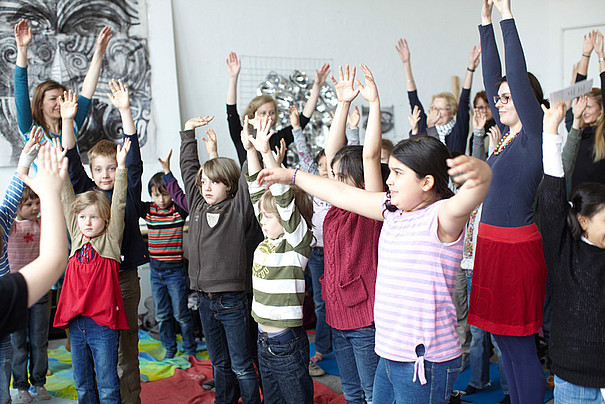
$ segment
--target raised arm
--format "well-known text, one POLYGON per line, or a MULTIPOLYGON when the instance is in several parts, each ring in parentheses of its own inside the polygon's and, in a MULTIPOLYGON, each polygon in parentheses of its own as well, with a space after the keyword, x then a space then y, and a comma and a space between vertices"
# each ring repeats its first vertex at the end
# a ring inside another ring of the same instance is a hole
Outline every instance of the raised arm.
POLYGON ((361 94, 369 103, 369 112, 363 148, 364 183, 366 191, 379 192, 384 191, 384 185, 382 180, 381 161, 381 145, 382 139, 381 124, 380 101, 378 91, 372 73, 366 65, 362 64, 360 66, 364 74, 365 82, 365 86, 361 84, 358 80, 356 82, 361 94))
POLYGON ((570 178, 573 173, 578 152, 580 147, 581 133, 580 125, 582 121, 581 117, 587 105, 588 96, 583 95, 576 99, 572 108, 573 118, 573 123, 568 133, 567 139, 561 153, 561 157, 563 164, 564 172, 566 177, 570 178))
POLYGON ((27 54, 29 45, 32 39, 32 33, 27 21, 28 20, 22 19, 14 26, 14 32, 17 48, 16 68, 14 73, 15 87, 14 86, 18 126, 21 134, 27 133, 31 127, 33 122, 31 107, 29 96, 27 70, 27 54))
MULTIPOLYGON (((267 141, 266 145, 264 139, 259 139, 253 144, 254 138, 249 131, 248 117, 246 115, 244 123, 244 128, 241 134, 241 141, 243 146, 247 153, 248 171, 248 175, 251 176, 257 174, 262 168, 258 155, 256 147, 265 147, 270 150, 268 143, 268 139, 267 137, 269 128, 266 127, 267 124, 267 119, 261 118, 259 125, 259 129, 256 134, 257 138, 261 135, 265 137, 267 141), (261 133, 261 128, 267 131, 267 133, 261 133)), ((269 117, 268 122, 273 122, 269 117)))
POLYGON ((320 69, 315 71, 315 79, 311 91, 310 95, 303 109, 302 115, 310 119, 316 108, 321 88, 325 81, 330 71, 330 67, 328 63, 321 65, 320 69))
POLYGON ((182 178, 184 182, 188 205, 190 207, 194 206, 192 202, 202 197, 200 192, 197 187, 196 180, 198 172, 201 166, 199 160, 197 141, 195 137, 195 128, 207 125, 213 118, 213 116, 206 116, 204 117, 197 117, 189 119, 186 123, 183 131, 180 132, 181 141, 180 156, 180 166, 182 178))
POLYGON ((578 64, 577 73, 584 76, 587 76, 588 68, 591 55, 594 49, 594 36, 596 35, 596 31, 592 31, 585 35, 584 35, 582 47, 582 54, 580 60, 578 64))
POLYGON ((129 136, 136 134, 136 128, 132 116, 129 99, 129 92, 128 87, 124 85, 121 79, 117 81, 114 79, 109 82, 111 93, 106 93, 112 103, 120 112, 124 134, 129 136))
POLYGON ((358 126, 360 119, 360 114, 357 106, 354 104, 353 109, 348 116, 348 126, 345 132, 346 137, 347 141, 347 145, 360 145, 359 136, 359 130, 358 126))
POLYGON ((124 141, 123 146, 117 145, 116 157, 117 163, 115 182, 111 203, 111 211, 110 220, 107 227, 107 231, 112 235, 121 241, 124 228, 124 220, 128 186, 127 181, 127 172, 126 163, 127 155, 131 147, 130 139, 126 138, 124 141))
POLYGON ((26 19, 22 19, 14 26, 14 33, 16 41, 17 49, 17 55, 16 62, 17 66, 23 68, 27 67, 27 54, 29 45, 32 39, 32 33, 30 28, 26 19))
POLYGON ((63 148, 68 149, 74 148, 76 144, 74 129, 74 118, 77 112, 78 105, 76 100, 77 98, 75 94, 71 90, 68 92, 64 92, 61 104, 62 131, 61 142, 63 148))
MULTIPOLYGON (((413 111, 415 107, 418 107, 420 114, 420 118, 418 124, 418 130, 416 134, 427 134, 427 116, 421 103, 418 96, 417 87, 412 72, 410 50, 406 39, 399 39, 396 47, 404 68, 404 77, 406 80, 406 86, 408 94, 408 98, 411 110, 413 111)), ((437 117, 431 126, 434 126, 434 122, 439 118, 437 117)))
POLYGON ((103 56, 107 48, 107 46, 112 36, 112 30, 109 26, 105 26, 98 35, 95 50, 89 68, 82 85, 81 95, 86 98, 92 99, 97 86, 102 64, 103 56))
POLYGON ((485 126, 487 119, 487 115, 485 111, 475 108, 473 118, 473 144, 472 157, 474 157, 484 161, 486 160, 485 143, 484 139, 485 137, 485 126))
POLYGON ((237 89, 238 79, 241 68, 241 59, 238 58, 236 52, 231 52, 226 60, 227 68, 229 75, 229 81, 227 94, 226 99, 226 105, 236 105, 237 101, 237 89))
POLYGON ((298 111, 295 106, 290 106, 289 110, 290 120, 292 127, 295 146, 299 157, 300 168, 304 171, 314 174, 318 174, 318 167, 313 155, 312 157, 310 148, 300 126, 298 111))
POLYGON ((202 139, 206 147, 207 152, 209 156, 209 159, 213 159, 219 157, 218 151, 217 148, 217 141, 216 134, 212 129, 208 129, 206 132, 206 137, 202 137, 202 139))

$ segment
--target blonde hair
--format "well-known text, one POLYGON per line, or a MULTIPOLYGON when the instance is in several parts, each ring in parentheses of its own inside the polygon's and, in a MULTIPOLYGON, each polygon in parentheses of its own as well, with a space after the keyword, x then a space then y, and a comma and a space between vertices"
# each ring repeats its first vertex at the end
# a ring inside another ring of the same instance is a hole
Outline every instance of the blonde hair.
POLYGON ((87 153, 88 159, 92 167, 92 163, 95 158, 100 156, 105 157, 116 158, 117 150, 117 144, 107 139, 103 139, 96 143, 87 153))
MULTIPOLYGON (((270 103, 272 104, 275 110, 276 116, 278 112, 277 104, 275 100, 272 96, 264 94, 256 97, 250 101, 248 105, 244 114, 244 117, 248 116, 249 121, 250 120, 254 119, 256 111, 263 105, 270 103)), ((277 119, 275 118, 272 126, 275 127, 277 119)))
POLYGON ((101 191, 91 190, 77 195, 72 205, 72 209, 76 215, 90 206, 95 206, 100 216, 106 223, 109 222, 111 213, 111 204, 109 199, 105 193, 101 191))
POLYGON ((241 175, 241 171, 237 163, 233 159, 222 157, 218 157, 207 161, 200 169, 196 178, 196 185, 202 193, 202 174, 205 174, 212 182, 220 182, 226 185, 228 197, 234 197, 237 191, 239 179, 241 175))
POLYGON ((452 93, 448 92, 442 92, 432 96, 431 106, 434 102, 436 98, 441 98, 445 99, 449 107, 452 114, 452 115, 456 115, 458 107, 458 105, 457 101, 455 97, 452 93))
MULTIPOLYGON (((296 185, 289 185, 294 194, 295 204, 301 216, 306 222, 308 229, 312 228, 313 205, 309 195, 296 185)), ((259 207, 261 211, 273 214, 279 217, 279 214, 275 198, 272 193, 268 191, 264 193, 259 201, 259 207)))
MULTIPOLYGON (((597 103, 600 107, 601 111, 594 125, 596 126, 595 131, 594 145, 593 156, 595 162, 605 159, 605 140, 604 136, 605 128, 605 111, 603 107, 602 95, 601 94, 601 89, 597 88, 594 88, 586 95, 591 99, 597 103)), ((593 125, 589 125, 583 122, 581 127, 584 128, 593 125)))

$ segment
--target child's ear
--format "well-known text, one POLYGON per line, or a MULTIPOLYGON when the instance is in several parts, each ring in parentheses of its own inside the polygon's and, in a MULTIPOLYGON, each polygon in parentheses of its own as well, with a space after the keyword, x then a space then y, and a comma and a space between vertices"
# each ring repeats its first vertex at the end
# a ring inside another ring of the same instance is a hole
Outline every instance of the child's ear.
POLYGON ((432 175, 428 175, 424 177, 422 184, 422 190, 426 192, 431 191, 433 188, 435 184, 435 180, 433 176, 432 175))
POLYGON ((588 225, 588 221, 587 217, 583 215, 577 214, 577 218, 581 228, 584 233, 587 229, 588 225))

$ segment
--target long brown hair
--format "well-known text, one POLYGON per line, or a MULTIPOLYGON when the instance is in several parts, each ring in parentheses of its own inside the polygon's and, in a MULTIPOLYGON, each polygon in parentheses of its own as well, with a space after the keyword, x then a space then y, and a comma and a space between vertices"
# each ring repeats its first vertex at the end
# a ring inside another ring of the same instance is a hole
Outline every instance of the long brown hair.
POLYGON ((596 126, 595 131, 594 146, 593 157, 595 162, 605 159, 605 140, 604 136, 605 126, 605 111, 603 107, 603 103, 602 98, 601 89, 597 88, 594 88, 586 95, 591 99, 597 103, 600 107, 601 111, 595 123, 592 125, 587 124, 583 122, 582 124, 582 128, 589 126, 596 126))
MULTIPOLYGON (((47 80, 37 86, 34 92, 31 105, 32 111, 32 115, 34 123, 39 126, 42 127, 45 132, 50 132, 48 123, 46 122, 42 112, 42 106, 44 99, 45 93, 50 90, 60 89, 62 92, 67 91, 66 87, 59 83, 55 81, 51 80, 47 80)), ((61 120, 59 120, 59 126, 61 129, 61 120)))

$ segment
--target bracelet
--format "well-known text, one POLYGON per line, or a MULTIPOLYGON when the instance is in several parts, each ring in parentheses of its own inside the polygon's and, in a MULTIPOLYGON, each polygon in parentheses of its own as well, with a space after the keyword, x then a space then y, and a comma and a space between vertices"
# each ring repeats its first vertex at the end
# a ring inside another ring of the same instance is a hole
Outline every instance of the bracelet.
POLYGON ((296 175, 299 169, 300 168, 295 168, 292 179, 292 185, 296 184, 295 183, 296 175))
POLYGON ((590 58, 590 55, 582 54, 583 58, 584 57, 590 58))
POLYGON ((600 59, 599 57, 599 63, 605 61, 605 57, 601 57, 600 59))
POLYGON ((475 71, 475 69, 471 69, 467 67, 467 70, 474 73, 475 71))

